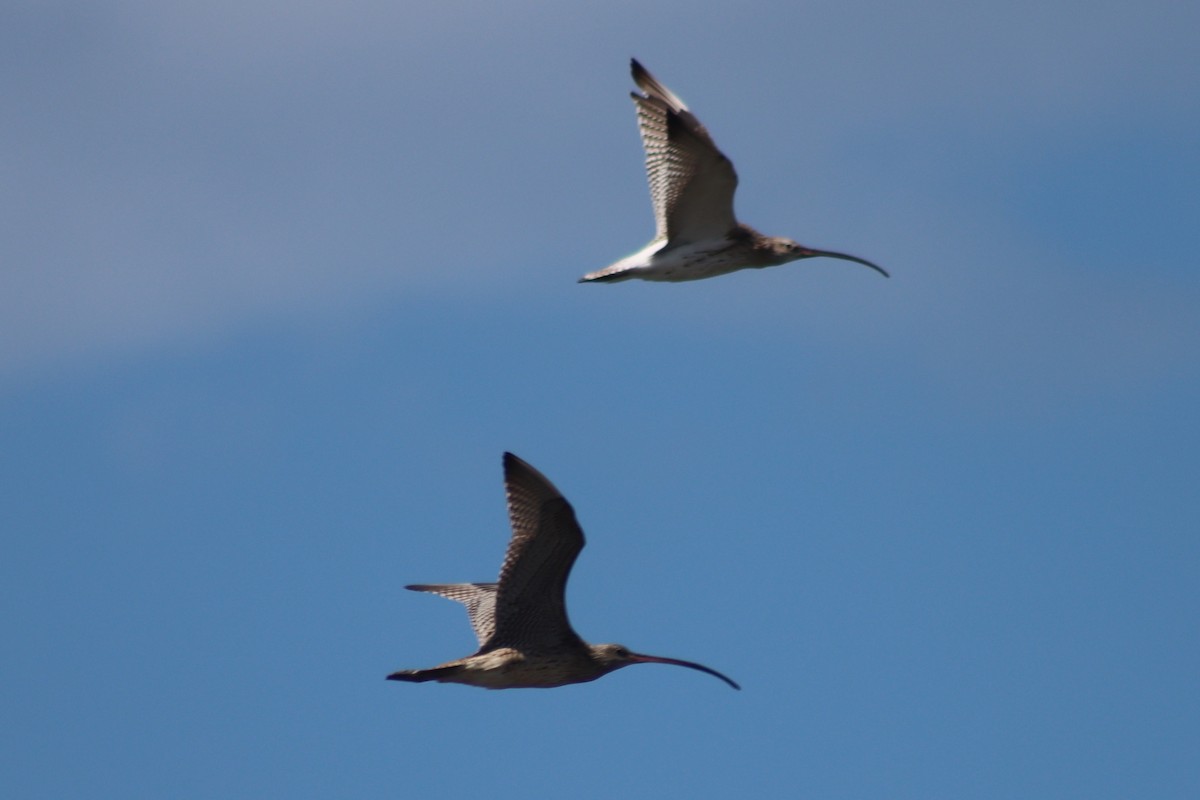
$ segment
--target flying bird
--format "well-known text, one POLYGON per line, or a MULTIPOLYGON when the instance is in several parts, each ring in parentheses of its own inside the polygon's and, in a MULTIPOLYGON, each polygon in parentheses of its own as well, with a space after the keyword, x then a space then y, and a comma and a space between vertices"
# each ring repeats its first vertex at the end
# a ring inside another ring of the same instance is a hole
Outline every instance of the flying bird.
POLYGON ((502 458, 512 536, 497 583, 430 584, 410 585, 406 589, 437 594, 464 604, 480 646, 476 653, 429 669, 401 670, 386 676, 390 680, 413 682, 435 681, 460 683, 492 689, 517 688, 546 688, 591 681, 622 667, 643 663, 671 664, 709 673, 739 690, 737 683, 715 670, 693 662, 636 653, 619 644, 587 644, 570 626, 565 605, 565 589, 569 573, 586 540, 569 503, 541 473, 509 452, 502 458))
POLYGON ((579 282, 615 282, 630 279, 676 282, 713 277, 746 268, 762 268, 814 257, 828 257, 857 262, 888 276, 884 269, 865 259, 841 253, 810 248, 784 237, 769 237, 736 220, 732 204, 738 180, 732 161, 719 150, 708 132, 686 105, 635 59, 631 62, 633 80, 644 94, 632 92, 646 159, 646 168, 656 223, 655 239, 638 252, 582 277, 579 282))

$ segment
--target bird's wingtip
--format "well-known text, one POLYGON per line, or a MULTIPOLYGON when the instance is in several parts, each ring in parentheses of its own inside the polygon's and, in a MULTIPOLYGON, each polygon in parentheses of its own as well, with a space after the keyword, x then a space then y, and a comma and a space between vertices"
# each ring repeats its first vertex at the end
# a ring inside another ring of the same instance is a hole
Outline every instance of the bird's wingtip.
MULTIPOLYGON (((656 82, 647 69, 635 58, 630 58, 630 67, 632 79, 640 88, 647 89, 644 84, 656 82)), ((635 92, 632 96, 636 97, 638 96, 635 92)))
POLYGON ((550 483, 542 474, 531 465, 523 459, 510 452, 506 451, 503 455, 503 466, 506 482, 511 481, 522 475, 530 475, 546 483, 550 483))

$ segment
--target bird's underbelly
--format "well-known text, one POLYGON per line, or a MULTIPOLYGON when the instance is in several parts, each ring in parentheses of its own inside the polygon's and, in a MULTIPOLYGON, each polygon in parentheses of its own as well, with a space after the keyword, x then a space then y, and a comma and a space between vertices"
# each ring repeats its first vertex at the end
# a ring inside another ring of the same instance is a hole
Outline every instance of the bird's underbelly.
POLYGON ((582 282, 595 281, 613 282, 636 278, 653 281, 676 282, 700 279, 727 273, 752 265, 753 255, 741 240, 730 238, 719 238, 673 246, 661 239, 654 240, 640 250, 602 269, 584 276, 582 282))
POLYGON ((453 681, 490 689, 519 688, 553 688, 569 684, 594 680, 603 674, 590 659, 573 657, 565 653, 549 655, 527 654, 508 648, 504 648, 467 659, 462 665, 463 669, 454 676, 453 681))
POLYGON ((649 264, 638 276, 648 280, 674 282, 701 279, 732 272, 747 266, 746 254, 737 242, 725 239, 693 243, 659 251, 650 258, 649 264))

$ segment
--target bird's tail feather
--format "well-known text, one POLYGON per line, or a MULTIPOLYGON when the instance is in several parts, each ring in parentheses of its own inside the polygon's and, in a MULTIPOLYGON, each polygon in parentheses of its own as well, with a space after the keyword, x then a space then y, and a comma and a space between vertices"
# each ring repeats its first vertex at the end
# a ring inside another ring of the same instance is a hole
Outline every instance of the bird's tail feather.
POLYGON ((452 665, 427 669, 409 670, 400 670, 387 676, 387 680, 392 680, 408 682, 423 682, 443 680, 460 672, 463 668, 458 665, 452 665))
POLYGON ((632 272, 624 268, 618 269, 606 268, 585 275, 577 281, 581 283, 599 282, 604 283, 616 282, 626 280, 632 277, 632 272))

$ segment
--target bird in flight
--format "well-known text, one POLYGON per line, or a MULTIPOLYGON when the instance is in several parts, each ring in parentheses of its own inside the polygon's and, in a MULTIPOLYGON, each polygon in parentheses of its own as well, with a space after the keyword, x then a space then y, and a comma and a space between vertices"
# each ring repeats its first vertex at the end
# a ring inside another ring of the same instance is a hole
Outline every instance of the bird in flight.
POLYGON ((401 670, 386 676, 390 680, 413 682, 435 681, 460 683, 492 689, 517 688, 546 688, 591 681, 622 667, 643 663, 671 664, 705 672, 739 690, 737 683, 715 670, 693 662, 636 653, 619 644, 587 644, 570 626, 565 605, 565 588, 571 568, 586 542, 571 505, 541 473, 509 452, 503 458, 507 499, 512 535, 497 583, 410 585, 407 589, 437 594, 464 604, 480 647, 474 654, 429 669, 401 670))
POLYGON ((579 282, 614 282, 631 279, 676 282, 713 277, 741 269, 774 266, 806 258, 829 257, 861 263, 888 277, 887 271, 865 259, 841 253, 810 248, 784 237, 769 237, 736 220, 732 206, 738 179, 732 162, 719 150, 708 132, 687 106, 635 59, 631 61, 633 80, 644 94, 632 92, 646 159, 646 168, 656 223, 655 238, 640 251, 582 277, 579 282))

